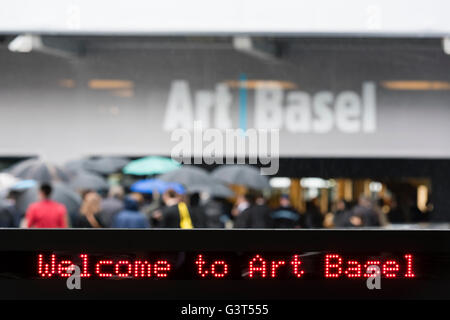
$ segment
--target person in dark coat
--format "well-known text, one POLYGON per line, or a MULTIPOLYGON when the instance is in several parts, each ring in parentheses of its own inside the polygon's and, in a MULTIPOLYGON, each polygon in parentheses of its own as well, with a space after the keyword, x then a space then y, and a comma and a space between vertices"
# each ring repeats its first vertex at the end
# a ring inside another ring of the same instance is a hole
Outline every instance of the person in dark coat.
POLYGON ((389 222, 394 224, 401 223, 405 223, 407 220, 405 212, 402 209, 398 204, 398 203, 395 197, 393 197, 391 201, 390 212, 389 210, 388 216, 389 222))
POLYGON ((188 210, 190 213, 193 225, 196 228, 205 228, 206 226, 206 221, 205 210, 204 206, 200 203, 200 197, 199 193, 195 193, 190 196, 189 201, 189 206, 188 210))
POLYGON ((317 202, 318 202, 318 198, 315 198, 305 203, 307 204, 306 205, 305 222, 306 227, 311 228, 322 228, 323 226, 323 222, 324 218, 319 209, 317 202))
POLYGON ((349 205, 345 200, 341 199, 336 202, 336 207, 333 218, 333 223, 336 228, 342 228, 353 227, 353 226, 350 221, 350 220, 352 213, 349 207, 349 205))
POLYGON ((206 227, 209 228, 225 228, 225 221, 229 219, 225 212, 223 201, 219 198, 212 197, 206 201, 206 202, 203 206, 204 210, 206 227))
POLYGON ((270 208, 266 205, 264 197, 259 193, 250 193, 246 195, 247 201, 249 202, 250 206, 244 210, 237 216, 234 224, 234 228, 271 228, 271 218, 270 216, 271 212, 270 208))
POLYGON ((148 220, 145 215, 138 210, 142 201, 142 195, 137 193, 133 193, 124 199, 124 209, 116 215, 113 224, 113 228, 149 228, 150 224, 148 220))
POLYGON ((9 203, 4 200, 0 200, 0 228, 3 228, 18 227, 18 224, 16 220, 14 209, 13 205, 9 203))
POLYGON ((111 227, 116 216, 119 212, 123 210, 124 206, 123 199, 124 192, 122 186, 111 186, 108 193, 108 197, 102 200, 101 206, 101 210, 99 214, 99 218, 103 221, 104 227, 109 228, 111 227))
POLYGON ((297 228, 301 227, 301 215, 296 209, 291 206, 290 200, 288 195, 282 195, 280 198, 280 206, 272 212, 270 216, 272 221, 272 228, 297 228))
POLYGON ((101 209, 101 199, 100 195, 96 192, 91 191, 84 195, 83 202, 81 206, 79 215, 74 219, 73 223, 73 227, 78 228, 103 228, 104 226, 100 217, 99 218, 99 213, 101 209))
POLYGON ((201 227, 201 222, 193 213, 192 209, 188 207, 184 201, 182 201, 181 196, 177 194, 175 190, 169 188, 163 195, 163 201, 165 206, 161 211, 162 213, 160 222, 159 227, 164 228, 188 228, 201 227), (181 211, 180 208, 184 208, 186 210, 181 211))
POLYGON ((358 205, 353 208, 352 213, 351 221, 354 226, 373 227, 381 225, 380 219, 378 214, 369 198, 365 196, 361 196, 358 201, 358 205), (359 224, 359 220, 361 221, 359 224))

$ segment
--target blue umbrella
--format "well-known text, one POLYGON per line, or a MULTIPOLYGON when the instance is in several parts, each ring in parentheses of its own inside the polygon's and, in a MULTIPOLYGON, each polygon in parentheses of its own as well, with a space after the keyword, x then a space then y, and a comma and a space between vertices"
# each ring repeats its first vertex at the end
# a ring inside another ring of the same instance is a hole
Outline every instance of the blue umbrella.
POLYGON ((185 194, 186 192, 186 191, 182 184, 170 182, 168 183, 166 183, 166 188, 165 186, 164 193, 167 190, 171 189, 175 191, 177 193, 181 195, 185 194))
POLYGON ((159 192, 157 193, 162 193, 166 190, 165 187, 167 184, 167 182, 157 179, 143 179, 145 180, 140 180, 133 184, 130 188, 131 191, 146 194, 151 194, 155 191, 159 192))
POLYGON ((130 188, 131 191, 146 194, 151 194, 155 191, 161 194, 167 190, 172 189, 179 194, 185 194, 186 190, 181 184, 177 183, 167 182, 157 179, 146 179, 135 182, 130 188))

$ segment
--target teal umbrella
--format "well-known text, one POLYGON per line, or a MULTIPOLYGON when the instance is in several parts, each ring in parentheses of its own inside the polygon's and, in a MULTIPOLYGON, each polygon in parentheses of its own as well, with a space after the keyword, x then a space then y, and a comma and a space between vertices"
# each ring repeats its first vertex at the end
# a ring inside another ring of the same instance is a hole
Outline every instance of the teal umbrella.
POLYGON ((123 174, 138 175, 149 175, 160 174, 168 172, 176 169, 180 167, 180 163, 172 159, 163 157, 155 156, 149 156, 132 161, 126 165, 123 169, 123 174))

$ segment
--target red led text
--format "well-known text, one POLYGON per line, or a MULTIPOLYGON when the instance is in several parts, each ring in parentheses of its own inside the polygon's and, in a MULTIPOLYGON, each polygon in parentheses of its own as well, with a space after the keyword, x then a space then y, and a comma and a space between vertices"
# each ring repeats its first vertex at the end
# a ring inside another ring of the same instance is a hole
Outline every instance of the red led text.
POLYGON ((214 278, 224 278, 228 273, 229 267, 227 263, 223 260, 219 259, 220 260, 215 260, 211 262, 207 263, 204 258, 203 255, 198 255, 196 261, 195 259, 195 263, 197 267, 197 272, 202 278, 206 278, 208 275, 214 278))
MULTIPOLYGON (((94 272, 96 277, 105 278, 166 278, 171 270, 171 264, 166 260, 159 260, 152 262, 145 260, 125 260, 127 259, 120 260, 106 259, 100 260, 92 265, 87 254, 78 255, 82 262, 80 266, 81 272, 81 277, 90 278, 94 272)), ((42 254, 38 254, 38 273, 42 278, 63 277, 68 277, 71 275, 67 272, 67 268, 74 263, 70 260, 58 260, 55 254, 46 257, 42 254)))
POLYGON ((381 273, 381 276, 387 278, 414 278, 415 276, 413 262, 413 255, 409 254, 404 255, 402 260, 390 259, 383 261, 379 259, 370 259, 364 262, 353 259, 344 259, 340 254, 326 254, 324 261, 324 274, 325 278, 338 278, 342 277, 351 278, 360 278, 369 277, 373 275, 372 269, 377 270, 376 272, 381 273), (372 266, 377 266, 378 268, 370 267, 372 266))

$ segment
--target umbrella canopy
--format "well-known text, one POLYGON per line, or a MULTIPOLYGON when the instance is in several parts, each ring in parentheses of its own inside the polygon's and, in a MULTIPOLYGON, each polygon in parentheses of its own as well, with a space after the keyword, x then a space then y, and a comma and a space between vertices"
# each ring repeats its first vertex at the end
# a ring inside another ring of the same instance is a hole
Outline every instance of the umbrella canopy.
POLYGON ((10 188, 11 192, 12 191, 20 192, 30 188, 34 187, 38 185, 36 181, 34 180, 22 180, 20 181, 19 181, 10 188))
POLYGON ((132 161, 127 164, 123 169, 123 174, 138 175, 147 175, 160 174, 168 172, 176 169, 180 167, 180 163, 172 159, 163 157, 153 156, 149 156, 132 161))
POLYGON ((175 191, 177 193, 181 195, 183 195, 186 193, 186 189, 179 183, 172 182, 168 182, 162 192, 163 193, 167 190, 171 189, 175 191))
MULTIPOLYGON (((80 206, 82 201, 80 196, 68 186, 62 183, 55 183, 51 185, 53 189, 51 197, 54 200, 65 205, 68 212, 72 214, 78 213, 80 206)), ((37 184, 35 186, 21 191, 18 195, 16 199, 16 205, 20 213, 25 213, 29 205, 34 202, 38 201, 39 188, 37 184)))
POLYGON ((72 174, 76 174, 79 171, 86 171, 86 163, 90 161, 90 160, 85 158, 83 159, 78 159, 69 161, 64 164, 64 169, 65 169, 72 174))
POLYGON ((151 194, 156 191, 161 194, 165 192, 166 190, 171 189, 175 191, 180 194, 185 194, 186 191, 182 185, 178 183, 173 183, 164 181, 157 179, 146 179, 144 180, 140 180, 133 184, 130 188, 131 191, 146 194, 151 194))
POLYGON ((129 159, 120 157, 98 157, 100 158, 86 160, 83 164, 83 168, 88 171, 103 175, 107 175, 118 172, 125 166, 129 163, 129 159))
POLYGON ((107 190, 109 186, 105 179, 101 176, 97 175, 93 173, 82 171, 78 171, 74 177, 71 180, 69 186, 75 190, 97 190, 95 191, 103 190, 107 190))
POLYGON ((19 180, 15 177, 12 175, 8 173, 0 173, 0 194, 5 193, 7 193, 9 189, 15 185, 19 180))
POLYGON ((58 182, 69 182, 70 175, 68 171, 57 166, 47 162, 40 159, 29 159, 20 162, 12 166, 7 172, 18 178, 35 180, 41 183, 58 182))
POLYGON ((130 190, 134 192, 137 192, 145 194, 152 194, 155 190, 159 193, 163 193, 167 184, 167 182, 157 179, 143 179, 145 180, 140 180, 131 185, 130 190))
POLYGON ((174 182, 179 183, 187 187, 196 185, 209 184, 214 182, 210 175, 206 170, 193 166, 189 165, 185 165, 185 166, 167 173, 160 175, 158 179, 169 182, 174 182))
POLYGON ((222 198, 230 198, 234 196, 234 192, 231 189, 219 182, 215 182, 217 183, 213 183, 198 185, 189 186, 188 188, 188 192, 190 193, 201 192, 205 192, 211 195, 212 196, 222 198))
POLYGON ((259 190, 271 188, 267 177, 260 174, 259 170, 257 168, 247 165, 224 165, 212 171, 212 176, 226 183, 230 184, 243 185, 253 189, 259 190))

